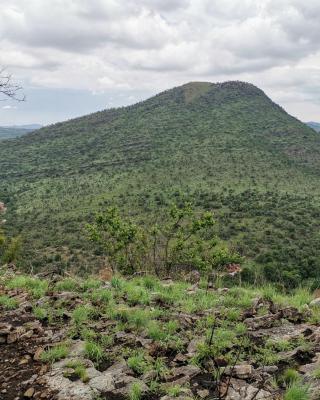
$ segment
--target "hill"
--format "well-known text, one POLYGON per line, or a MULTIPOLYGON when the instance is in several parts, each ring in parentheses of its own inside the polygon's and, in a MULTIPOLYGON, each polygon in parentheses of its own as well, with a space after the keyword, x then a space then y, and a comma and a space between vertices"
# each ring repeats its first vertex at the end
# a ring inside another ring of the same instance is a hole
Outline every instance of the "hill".
POLYGON ((320 132, 320 123, 314 122, 308 122, 307 125, 318 132, 320 132))
POLYGON ((41 125, 35 124, 30 124, 32 125, 12 126, 0 126, 0 140, 14 138, 18 137, 35 130, 41 128, 41 125))
POLYGON ((8 226, 13 226, 12 234, 20 233, 24 239, 24 265, 28 267, 30 259, 36 269, 47 263, 58 263, 64 268, 89 269, 97 265, 98 250, 93 256, 83 229, 85 222, 90 221, 96 211, 110 204, 116 204, 127 214, 146 222, 161 220, 163 209, 172 201, 180 203, 186 199, 192 200, 196 207, 215 211, 219 226, 217 234, 229 243, 253 265, 253 271, 263 268, 266 278, 294 285, 303 279, 319 277, 320 270, 319 199, 320 137, 316 132, 288 114, 254 85, 236 81, 216 84, 195 82, 171 89, 133 106, 107 110, 47 127, 15 140, 0 142, 0 199, 9 205, 8 226))

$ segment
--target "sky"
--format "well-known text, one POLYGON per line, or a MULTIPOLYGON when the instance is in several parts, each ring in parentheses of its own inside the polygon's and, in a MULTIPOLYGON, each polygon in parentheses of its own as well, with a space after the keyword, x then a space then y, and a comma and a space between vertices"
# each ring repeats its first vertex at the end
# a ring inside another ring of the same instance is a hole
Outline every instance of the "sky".
POLYGON ((0 101, 0 125, 11 125, 35 123, 48 124, 104 109, 131 104, 151 96, 166 89, 191 81, 203 81, 218 82, 230 80, 240 80, 250 82, 258 86, 291 114, 304 121, 320 121, 320 0, 41 0, 0 0, 0 65, 13 75, 16 82, 24 87, 26 102, 0 101))

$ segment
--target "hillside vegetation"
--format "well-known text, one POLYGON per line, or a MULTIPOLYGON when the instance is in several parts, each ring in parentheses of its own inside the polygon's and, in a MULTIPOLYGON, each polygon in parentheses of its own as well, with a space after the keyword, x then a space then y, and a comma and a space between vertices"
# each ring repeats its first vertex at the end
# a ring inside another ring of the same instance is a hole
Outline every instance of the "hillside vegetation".
MULTIPOLYGON (((282 281, 287 285, 297 285, 304 279, 316 278, 320 272, 319 198, 320 148, 320 135, 289 115, 255 86, 241 82, 227 82, 222 84, 190 83, 164 92, 143 102, 128 107, 108 110, 43 128, 20 139, 0 142, 0 199, 8 205, 8 226, 14 226, 9 234, 20 234, 25 245, 21 264, 28 268, 39 269, 48 263, 65 268, 90 269, 98 266, 99 249, 93 255, 84 230, 85 222, 92 222, 95 213, 110 205, 117 205, 125 215, 140 223, 150 224, 162 220, 166 209, 173 202, 179 205, 190 200, 197 209, 213 211, 217 220, 216 233, 245 258, 248 266, 270 280, 282 281)), ((247 279, 253 279, 249 273, 247 279)))

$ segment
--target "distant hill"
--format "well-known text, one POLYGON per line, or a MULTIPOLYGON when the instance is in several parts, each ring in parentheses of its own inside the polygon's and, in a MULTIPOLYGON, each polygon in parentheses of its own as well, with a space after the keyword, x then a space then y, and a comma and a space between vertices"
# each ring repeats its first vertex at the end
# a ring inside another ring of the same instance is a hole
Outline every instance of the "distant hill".
POLYGON ((98 249, 93 253, 84 232, 85 223, 91 220, 94 213, 109 204, 117 204, 124 212, 148 223, 162 218, 163 209, 172 202, 180 203, 187 199, 192 201, 197 208, 215 210, 217 222, 217 234, 248 259, 248 279, 253 279, 253 271, 261 271, 268 279, 295 285, 303 279, 320 277, 320 135, 287 113, 264 94, 262 90, 249 83, 233 81, 221 83, 194 82, 168 90, 140 103, 131 106, 103 111, 40 129, 30 134, 0 145, 0 199, 9 204, 8 227, 13 226, 12 233, 20 233, 25 241, 26 266, 32 258, 35 270, 48 262, 59 261, 63 267, 92 269, 96 266, 95 257, 99 255, 98 249))
POLYGON ((318 132, 320 132, 320 123, 314 122, 307 122, 307 125, 318 132))
POLYGON ((31 125, 11 126, 0 126, 0 140, 3 139, 7 139, 19 137, 25 134, 33 131, 42 127, 41 125, 37 124, 29 124, 31 125))

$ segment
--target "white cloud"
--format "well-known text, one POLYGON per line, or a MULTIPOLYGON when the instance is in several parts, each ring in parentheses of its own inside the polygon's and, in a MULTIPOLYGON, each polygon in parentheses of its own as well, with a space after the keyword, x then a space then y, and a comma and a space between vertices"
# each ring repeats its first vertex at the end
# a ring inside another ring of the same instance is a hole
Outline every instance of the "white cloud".
MULTIPOLYGON (((98 92, 110 89, 131 91, 144 90, 154 92, 191 80, 205 80, 218 81, 232 79, 243 79, 257 84, 278 100, 289 106, 298 100, 310 104, 319 103, 320 33, 319 25, 320 15, 320 2, 316 0, 153 0, 28 0, 0 0, 0 64, 8 66, 22 81, 44 87, 73 89, 78 88, 98 92)), ((300 108, 302 118, 308 106, 300 108)))

